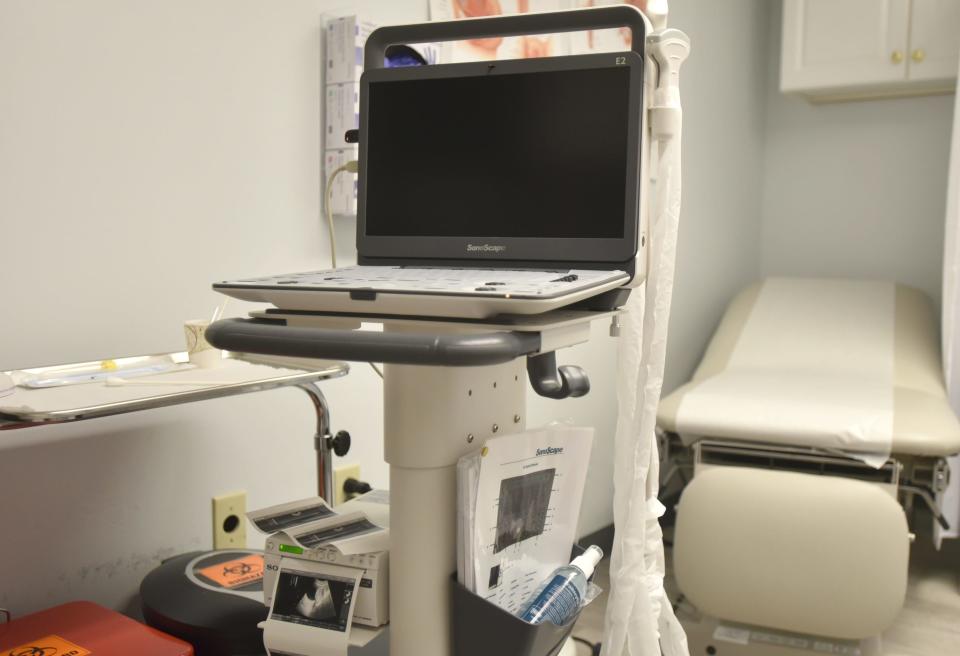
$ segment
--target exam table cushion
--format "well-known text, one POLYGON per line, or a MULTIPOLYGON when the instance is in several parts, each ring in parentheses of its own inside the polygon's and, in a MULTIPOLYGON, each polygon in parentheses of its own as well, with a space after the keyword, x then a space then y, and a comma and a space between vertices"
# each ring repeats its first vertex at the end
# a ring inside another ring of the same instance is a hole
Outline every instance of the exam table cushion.
MULTIPOLYGON (((828 320, 817 334, 806 336, 793 333, 782 340, 770 339, 760 347, 769 349, 758 370, 766 384, 763 393, 784 402, 799 401, 791 398, 791 378, 796 373, 783 363, 790 359, 780 350, 828 348, 832 352, 856 351, 862 359, 865 348, 874 350, 876 359, 892 359, 892 415, 891 454, 940 457, 960 452, 960 425, 948 402, 941 367, 938 317, 930 300, 920 291, 895 283, 824 279, 769 279, 794 313, 814 312, 819 291, 836 303, 847 298, 852 308, 865 303, 863 291, 889 285, 893 300, 892 340, 872 340, 845 329, 843 313, 827 314, 828 320), (824 344, 825 335, 834 343, 824 344)), ((698 405, 698 415, 690 417, 690 406, 684 409, 685 417, 677 421, 684 399, 707 380, 720 381, 734 376, 727 367, 763 288, 769 281, 752 284, 731 301, 691 381, 662 399, 658 412, 658 425, 665 430, 679 433, 687 444, 702 438, 760 442, 824 448, 837 448, 820 434, 805 435, 801 412, 790 431, 774 431, 753 425, 743 409, 747 400, 732 394, 706 411, 698 405), (695 434, 684 427, 692 424, 699 427, 695 434)), ((818 373, 826 383, 842 390, 832 399, 839 404, 853 404, 859 383, 870 384, 871 371, 850 371, 858 365, 855 357, 838 359, 818 373), (845 398, 844 385, 851 396, 845 398)), ((838 435, 849 427, 836 426, 838 435)))
POLYGON ((678 507, 674 544, 674 567, 679 589, 701 612, 724 620, 811 635, 857 640, 880 634, 896 619, 904 601, 907 583, 909 536, 905 515, 892 494, 882 486, 858 480, 785 471, 718 466, 698 473, 684 491, 678 507))

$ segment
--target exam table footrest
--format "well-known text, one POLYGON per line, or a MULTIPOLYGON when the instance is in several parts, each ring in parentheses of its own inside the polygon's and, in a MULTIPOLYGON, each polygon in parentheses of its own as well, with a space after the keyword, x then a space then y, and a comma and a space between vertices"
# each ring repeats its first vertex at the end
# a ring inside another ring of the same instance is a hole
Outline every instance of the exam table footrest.
POLYGON ((858 641, 875 636, 890 626, 902 608, 906 592, 909 551, 909 532, 905 515, 887 485, 841 477, 746 467, 714 466, 698 473, 684 491, 678 507, 674 541, 674 568, 679 589, 700 612, 727 621, 797 633, 858 641))

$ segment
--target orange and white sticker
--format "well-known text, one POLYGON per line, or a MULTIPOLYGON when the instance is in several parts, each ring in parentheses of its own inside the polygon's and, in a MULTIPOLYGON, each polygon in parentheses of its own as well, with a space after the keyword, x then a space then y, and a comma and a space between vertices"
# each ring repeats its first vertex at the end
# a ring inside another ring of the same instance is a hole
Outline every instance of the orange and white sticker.
POLYGON ((250 555, 203 568, 197 571, 206 578, 224 587, 230 589, 242 586, 262 579, 264 574, 264 565, 263 556, 258 554, 250 554, 250 555))
POLYGON ((8 651, 0 651, 0 656, 86 656, 92 653, 88 650, 56 635, 50 635, 32 642, 13 648, 8 651))

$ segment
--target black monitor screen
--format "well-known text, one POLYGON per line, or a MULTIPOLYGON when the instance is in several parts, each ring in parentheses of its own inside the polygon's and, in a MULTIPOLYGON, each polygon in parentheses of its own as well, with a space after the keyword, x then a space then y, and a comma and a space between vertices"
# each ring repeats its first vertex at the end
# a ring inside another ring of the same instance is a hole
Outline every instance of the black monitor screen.
POLYGON ((369 86, 366 167, 366 234, 372 236, 412 236, 562 238, 623 238, 628 180, 629 69, 623 66, 559 71, 371 82, 369 86))

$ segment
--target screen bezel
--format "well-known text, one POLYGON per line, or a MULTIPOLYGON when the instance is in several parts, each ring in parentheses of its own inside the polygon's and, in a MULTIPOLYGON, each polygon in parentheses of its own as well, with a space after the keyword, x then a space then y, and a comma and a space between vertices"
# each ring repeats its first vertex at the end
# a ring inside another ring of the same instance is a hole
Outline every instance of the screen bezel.
POLYGON ((416 67, 368 70, 363 73, 360 84, 360 132, 357 223, 357 247, 359 257, 366 261, 372 258, 428 260, 476 260, 486 262, 563 262, 622 263, 633 259, 637 252, 639 208, 643 89, 643 59, 634 52, 608 53, 531 59, 432 65, 416 67), (367 174, 369 121, 369 84, 380 82, 560 71, 620 67, 629 68, 628 119, 626 144, 627 156, 624 185, 625 200, 622 238, 549 238, 472 236, 456 237, 432 236, 368 236, 366 229, 367 174), (506 247, 501 252, 467 251, 467 244, 489 244, 506 247))

